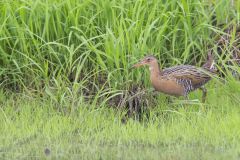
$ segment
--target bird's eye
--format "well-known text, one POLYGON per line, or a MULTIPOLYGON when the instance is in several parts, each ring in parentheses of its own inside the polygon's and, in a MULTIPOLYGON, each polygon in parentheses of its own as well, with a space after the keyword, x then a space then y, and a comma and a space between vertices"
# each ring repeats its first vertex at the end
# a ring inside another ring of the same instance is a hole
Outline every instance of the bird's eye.
POLYGON ((149 58, 147 58, 147 60, 149 63, 151 59, 149 58))

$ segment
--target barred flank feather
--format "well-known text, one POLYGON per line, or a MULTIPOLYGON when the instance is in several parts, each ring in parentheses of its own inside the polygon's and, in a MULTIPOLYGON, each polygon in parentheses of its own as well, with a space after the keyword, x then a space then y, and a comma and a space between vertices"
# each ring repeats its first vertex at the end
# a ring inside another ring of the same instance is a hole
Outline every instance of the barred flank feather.
POLYGON ((171 79, 175 79, 178 84, 183 86, 185 91, 185 95, 186 95, 191 91, 195 90, 199 88, 209 81, 211 78, 208 72, 208 71, 203 70, 202 68, 198 68, 194 66, 188 65, 181 65, 177 66, 164 69, 162 73, 162 75, 171 79))
POLYGON ((165 76, 169 78, 175 79, 177 83, 178 84, 183 86, 185 91, 185 95, 186 95, 191 91, 195 90, 201 87, 208 82, 211 78, 210 74, 216 72, 216 69, 214 65, 214 59, 211 53, 208 53, 208 59, 206 63, 201 67, 203 68, 198 68, 194 66, 188 65, 181 65, 168 68, 164 69, 162 73, 162 76, 165 76))

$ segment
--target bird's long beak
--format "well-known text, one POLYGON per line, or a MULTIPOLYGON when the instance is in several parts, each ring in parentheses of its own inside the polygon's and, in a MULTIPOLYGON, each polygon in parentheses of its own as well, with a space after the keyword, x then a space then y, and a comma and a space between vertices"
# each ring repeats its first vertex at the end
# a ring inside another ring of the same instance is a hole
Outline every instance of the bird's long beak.
POLYGON ((144 61, 144 60, 141 61, 133 65, 132 68, 136 68, 142 66, 146 64, 144 61))

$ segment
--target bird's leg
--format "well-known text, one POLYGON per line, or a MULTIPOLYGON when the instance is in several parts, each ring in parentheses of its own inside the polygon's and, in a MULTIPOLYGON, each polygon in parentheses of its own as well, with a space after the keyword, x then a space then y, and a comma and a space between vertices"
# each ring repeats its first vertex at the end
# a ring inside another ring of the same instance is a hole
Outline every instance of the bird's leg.
POLYGON ((173 100, 171 96, 168 96, 166 97, 167 103, 173 103, 173 100))
POLYGON ((185 94, 184 97, 185 100, 189 100, 189 98, 187 94, 185 94))
POLYGON ((202 95, 202 103, 204 103, 206 99, 207 93, 207 89, 205 87, 201 87, 198 89, 202 90, 203 94, 202 95))

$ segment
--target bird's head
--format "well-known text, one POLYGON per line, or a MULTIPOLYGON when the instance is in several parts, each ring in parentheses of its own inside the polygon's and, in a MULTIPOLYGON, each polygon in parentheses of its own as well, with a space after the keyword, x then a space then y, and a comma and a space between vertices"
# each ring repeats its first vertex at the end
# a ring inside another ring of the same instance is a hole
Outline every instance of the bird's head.
POLYGON ((133 68, 136 68, 141 66, 148 65, 150 67, 154 65, 155 64, 157 64, 157 60, 154 56, 150 55, 149 55, 145 57, 137 63, 133 65, 133 68))

